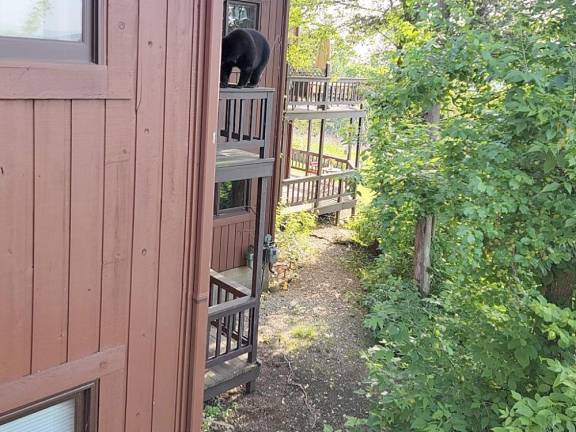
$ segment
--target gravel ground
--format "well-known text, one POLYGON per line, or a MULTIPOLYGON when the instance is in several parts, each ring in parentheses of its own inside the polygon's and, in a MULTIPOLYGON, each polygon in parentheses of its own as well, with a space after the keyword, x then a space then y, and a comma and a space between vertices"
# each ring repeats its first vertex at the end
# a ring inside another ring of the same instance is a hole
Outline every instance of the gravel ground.
POLYGON ((363 416, 367 411, 368 405, 366 399, 356 393, 365 379, 367 371, 360 356, 361 351, 368 348, 370 340, 362 325, 363 312, 357 304, 361 294, 360 284, 353 267, 358 261, 358 253, 348 241, 351 232, 334 226, 320 226, 312 237, 313 249, 299 273, 299 277, 291 283, 288 289, 266 294, 263 298, 261 310, 259 355, 262 363, 262 369, 255 394, 244 396, 239 389, 231 392, 223 398, 223 404, 233 407, 233 414, 223 422, 219 422, 212 430, 247 432, 321 432, 325 423, 337 429, 343 426, 346 416, 363 416))

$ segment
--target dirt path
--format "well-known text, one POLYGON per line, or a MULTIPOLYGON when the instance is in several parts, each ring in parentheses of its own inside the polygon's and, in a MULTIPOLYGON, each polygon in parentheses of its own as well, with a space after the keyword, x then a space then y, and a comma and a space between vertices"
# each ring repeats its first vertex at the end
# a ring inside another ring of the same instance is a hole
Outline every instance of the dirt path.
POLYGON ((225 422, 231 425, 227 430, 241 432, 309 432, 322 431, 325 423, 340 429, 345 421, 345 416, 362 416, 367 410, 366 400, 356 393, 367 375, 360 352, 369 346, 368 336, 362 325, 362 312, 357 305, 361 287, 353 269, 358 254, 347 242, 350 234, 346 229, 323 225, 314 232, 312 255, 301 270, 299 278, 291 283, 289 289, 266 294, 262 302, 259 349, 262 369, 255 394, 247 396, 237 393, 229 393, 227 403, 234 407, 232 415, 225 422))

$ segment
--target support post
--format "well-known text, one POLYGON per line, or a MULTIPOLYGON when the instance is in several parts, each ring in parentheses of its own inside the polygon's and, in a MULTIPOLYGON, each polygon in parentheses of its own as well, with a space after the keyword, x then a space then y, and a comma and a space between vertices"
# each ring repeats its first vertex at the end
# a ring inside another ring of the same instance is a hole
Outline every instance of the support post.
POLYGON ((324 154, 325 127, 325 119, 321 119, 320 128, 319 153, 318 157, 318 161, 317 174, 318 178, 316 181, 316 190, 315 205, 315 209, 319 209, 321 191, 322 177, 322 170, 324 154))
POLYGON ((308 176, 310 171, 310 154, 311 150, 312 132, 312 120, 309 120, 308 123, 307 145, 307 150, 306 148, 307 153, 306 157, 306 161, 305 176, 308 176))

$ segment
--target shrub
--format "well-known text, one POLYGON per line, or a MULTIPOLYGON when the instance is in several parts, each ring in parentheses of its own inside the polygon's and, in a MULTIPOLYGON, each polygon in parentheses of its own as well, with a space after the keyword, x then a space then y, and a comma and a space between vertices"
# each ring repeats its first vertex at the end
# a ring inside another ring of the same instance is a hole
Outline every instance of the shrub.
POLYGON ((313 213, 307 212, 286 213, 282 211, 282 206, 278 206, 276 224, 277 228, 276 235, 276 241, 277 245, 280 250, 280 264, 276 267, 279 272, 276 283, 285 283, 291 279, 294 272, 309 252, 310 246, 309 237, 316 225, 317 217, 313 213))
POLYGON ((444 9, 435 1, 419 0, 400 4, 386 15, 385 22, 396 48, 382 54, 389 69, 374 87, 371 99, 370 162, 363 181, 376 194, 360 225, 363 242, 378 241, 382 253, 367 281, 369 314, 366 322, 379 342, 366 356, 371 371, 368 393, 374 404, 368 419, 355 420, 357 430, 508 432, 576 431, 575 352, 576 316, 573 310, 576 260, 576 54, 576 10, 569 0, 473 2, 443 1, 444 9), (437 218, 433 248, 433 297, 420 299, 410 281, 416 219, 433 214, 437 218), (422 115, 436 105, 443 109, 440 124, 431 126, 422 115))

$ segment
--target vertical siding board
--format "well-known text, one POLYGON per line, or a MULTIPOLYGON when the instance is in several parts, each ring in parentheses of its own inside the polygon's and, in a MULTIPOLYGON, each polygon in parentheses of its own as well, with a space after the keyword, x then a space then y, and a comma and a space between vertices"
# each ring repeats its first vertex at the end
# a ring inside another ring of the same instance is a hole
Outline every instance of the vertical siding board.
MULTIPOLYGON (((121 101, 106 101, 106 138, 105 183, 102 292, 102 305, 100 333, 100 349, 128 344, 129 305, 130 297, 134 187, 136 101, 132 99, 121 101)), ((136 65, 138 34, 138 0, 108 0, 107 34, 107 58, 109 66, 128 72, 121 85, 131 88, 135 95, 136 83, 136 65)), ((114 374, 102 377, 100 381, 99 430, 109 432, 125 432, 125 421, 127 374, 125 369, 114 374)))
POLYGON ((158 298, 158 276, 162 183, 163 132, 164 107, 167 1, 163 0, 140 2, 138 51, 139 57, 137 107, 135 194, 132 266, 132 281, 130 311, 126 420, 126 432, 151 430, 154 384, 157 302, 158 298))
POLYGON ((218 271, 224 271, 229 269, 226 267, 227 263, 228 248, 229 236, 230 226, 227 225, 222 227, 220 243, 219 266, 218 271))
POLYGON ((30 374, 30 366, 32 335, 32 313, 33 219, 33 106, 31 101, 0 101, 0 129, 3 135, 0 147, 0 317, 0 384, 30 374))
POLYGON ((220 242, 222 234, 222 227, 215 227, 213 230, 213 239, 212 258, 211 267, 217 271, 220 271, 220 242))
POLYGON ((237 253, 235 257, 236 260, 233 267, 240 267, 246 264, 245 256, 246 250, 243 245, 243 235, 244 223, 237 223, 236 226, 236 231, 235 248, 241 252, 237 253))
MULTIPOLYGON (((132 101, 106 101, 106 128, 104 216, 101 319, 100 326, 100 350, 127 344, 130 294, 133 209, 134 194, 135 115, 132 101)), ((125 425, 126 381, 125 370, 112 376, 106 376, 101 379, 99 419, 99 431, 123 432, 125 425)))
POLYGON ((35 101, 35 225, 33 325, 32 372, 43 370, 64 363, 67 356, 68 307, 69 249, 70 179, 71 102, 64 101, 35 101))
POLYGON ((174 431, 176 427, 176 407, 177 403, 179 348, 180 338, 179 331, 182 312, 184 251, 188 157, 191 61, 192 25, 192 7, 190 1, 180 0, 169 0, 168 4, 165 109, 162 208, 159 279, 155 357, 154 388, 154 399, 152 431, 165 432, 174 431))
POLYGON ((251 244, 251 234, 250 236, 251 228, 251 222, 246 222, 243 224, 242 237, 242 249, 247 250, 251 244))
POLYGON ((235 264, 235 258, 238 254, 238 250, 235 246, 236 234, 236 224, 232 224, 234 225, 230 225, 229 230, 227 250, 226 265, 228 269, 234 268, 235 264))
POLYGON ((104 103, 100 101, 72 101, 72 136, 71 181, 70 263, 69 314, 68 343, 68 361, 76 360, 98 351, 99 347, 100 302, 102 268, 102 235, 104 172, 104 140, 105 118, 104 103))

